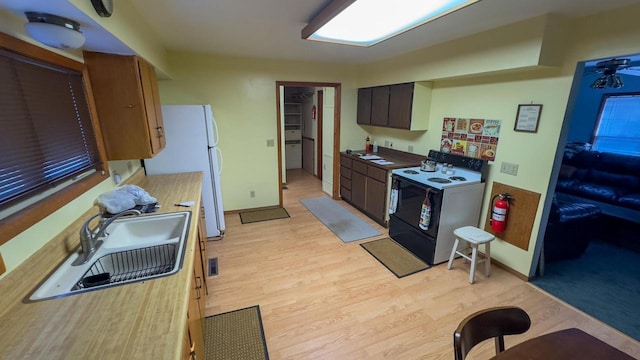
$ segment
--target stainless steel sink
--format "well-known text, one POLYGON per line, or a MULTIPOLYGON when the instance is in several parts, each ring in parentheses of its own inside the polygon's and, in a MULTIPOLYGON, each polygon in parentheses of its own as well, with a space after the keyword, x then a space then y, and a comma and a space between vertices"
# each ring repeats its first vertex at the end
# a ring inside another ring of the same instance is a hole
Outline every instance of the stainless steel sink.
POLYGON ((79 266, 71 266, 80 253, 71 254, 31 295, 28 301, 36 301, 67 296, 100 289, 176 274, 182 267, 191 214, 189 211, 180 212, 125 218, 114 221, 107 229, 103 245, 97 250, 92 262, 79 266))

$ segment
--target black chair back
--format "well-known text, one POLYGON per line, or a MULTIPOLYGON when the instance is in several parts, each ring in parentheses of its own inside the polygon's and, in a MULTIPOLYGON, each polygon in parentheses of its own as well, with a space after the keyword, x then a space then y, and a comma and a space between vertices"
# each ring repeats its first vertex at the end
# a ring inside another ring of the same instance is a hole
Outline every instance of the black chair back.
POLYGON ((498 307, 482 310, 471 315, 464 319, 459 325, 454 334, 454 348, 455 360, 464 360, 466 356, 474 346, 483 341, 491 338, 495 338, 496 354, 504 351, 504 335, 511 335, 524 333, 530 328, 531 322, 530 318, 526 312, 521 308, 507 306, 509 307, 498 307))

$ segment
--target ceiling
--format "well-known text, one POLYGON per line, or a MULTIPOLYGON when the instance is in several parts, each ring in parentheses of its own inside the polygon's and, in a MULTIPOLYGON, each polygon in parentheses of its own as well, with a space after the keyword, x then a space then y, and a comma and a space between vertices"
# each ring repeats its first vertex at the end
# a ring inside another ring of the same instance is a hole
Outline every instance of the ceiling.
MULTIPOLYGON (((548 13, 557 13, 571 18, 584 16, 636 3, 639 0, 485 0, 368 48, 318 42, 301 39, 300 32, 309 20, 327 4, 330 0, 192 0, 186 1, 164 0, 121 0, 131 2, 147 24, 157 35, 167 49, 247 57, 354 64, 360 64, 381 60, 500 26, 548 13)), ((84 49, 125 53, 130 50, 66 0, 0 0, 0 8, 24 19, 24 11, 44 11, 68 17, 80 22, 87 39, 84 49)), ((119 10, 119 1, 114 1, 114 17, 119 10)))

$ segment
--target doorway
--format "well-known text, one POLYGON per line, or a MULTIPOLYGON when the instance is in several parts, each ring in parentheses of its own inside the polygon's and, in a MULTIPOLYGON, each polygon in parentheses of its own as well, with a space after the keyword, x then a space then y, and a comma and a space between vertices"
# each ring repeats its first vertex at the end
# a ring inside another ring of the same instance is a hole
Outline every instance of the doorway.
POLYGON ((336 200, 339 196, 339 188, 338 177, 339 173, 340 115, 341 83, 304 82, 276 81, 277 139, 278 143, 279 205, 283 205, 283 186, 286 182, 286 172, 287 168, 297 167, 305 169, 322 180, 323 191, 336 200), (299 139, 291 136, 298 136, 295 130, 296 109, 299 109, 301 126, 299 139), (299 166, 297 162, 298 155, 294 153, 295 161, 290 154, 287 159, 287 151, 291 150, 295 153, 298 140, 301 154, 301 160, 299 166), (304 99, 311 97, 312 101, 306 101, 306 107, 304 99))
MULTIPOLYGON (((605 201, 598 201, 586 194, 573 193, 581 188, 580 183, 591 184, 591 189, 597 189, 610 184, 599 178, 600 183, 589 180, 592 175, 624 176, 600 167, 595 163, 581 163, 579 169, 571 160, 592 155, 602 157, 593 147, 602 102, 608 94, 640 93, 640 78, 630 73, 620 72, 625 86, 599 88, 594 86, 596 79, 602 75, 595 66, 604 59, 578 62, 562 128, 543 217, 536 252, 539 259, 538 274, 532 281, 534 285, 588 314, 640 341, 640 330, 637 326, 640 316, 636 310, 640 305, 640 281, 633 270, 640 259, 639 233, 640 223, 624 219, 631 211, 617 211, 605 201), (595 205, 602 212, 596 217, 580 218, 586 211, 588 205, 595 205), (568 204, 564 220, 560 221, 560 208, 563 203, 568 204), (573 216, 567 216, 571 209, 582 209, 573 216), (549 249, 547 258, 542 255, 549 249)), ((640 54, 621 56, 637 61, 640 66, 640 54)), ((535 265, 531 270, 532 275, 536 270, 535 265)))

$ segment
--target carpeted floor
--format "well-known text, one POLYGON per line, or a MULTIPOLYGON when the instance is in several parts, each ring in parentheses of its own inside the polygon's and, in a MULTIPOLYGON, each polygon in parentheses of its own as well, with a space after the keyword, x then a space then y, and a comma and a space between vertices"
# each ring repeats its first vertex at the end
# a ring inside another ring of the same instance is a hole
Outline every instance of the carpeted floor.
POLYGON ((381 235, 381 233, 361 219, 342 206, 337 202, 326 196, 303 199, 299 200, 311 213, 345 243, 381 235))
POLYGON ((287 211, 283 208, 274 208, 272 209, 245 211, 239 213, 242 224, 252 223, 256 222, 272 220, 285 218, 289 218, 290 216, 287 211))
POLYGON ((268 360, 269 358, 262 323, 259 305, 255 306, 207 317, 205 319, 205 360, 268 360))
POLYGON ((388 237, 361 244, 360 245, 383 265, 399 278, 400 278, 425 270, 431 267, 388 237))
POLYGON ((640 254, 599 240, 592 240, 584 254, 578 259, 561 261, 545 264, 545 276, 540 276, 533 280, 533 284, 603 322, 640 341, 640 275, 638 275, 638 264, 640 264, 640 254))

